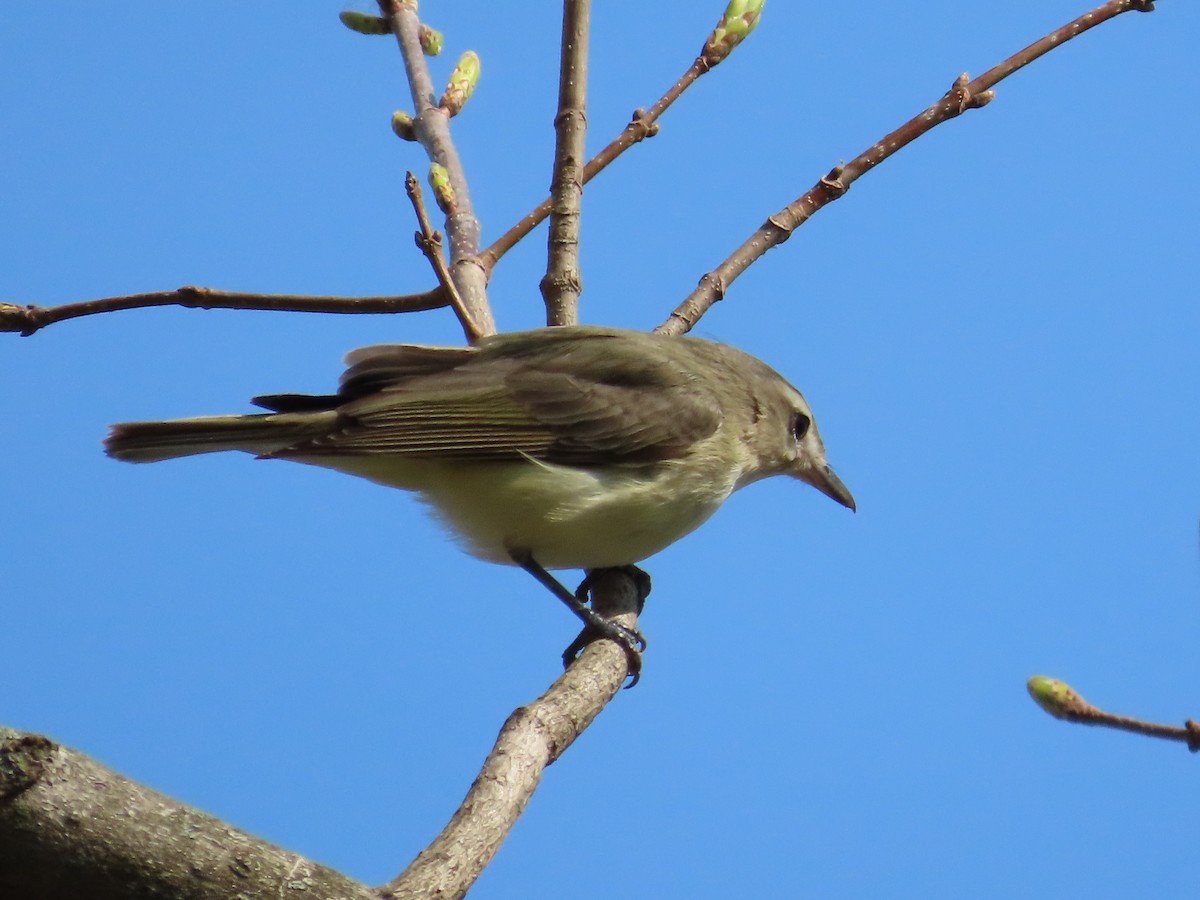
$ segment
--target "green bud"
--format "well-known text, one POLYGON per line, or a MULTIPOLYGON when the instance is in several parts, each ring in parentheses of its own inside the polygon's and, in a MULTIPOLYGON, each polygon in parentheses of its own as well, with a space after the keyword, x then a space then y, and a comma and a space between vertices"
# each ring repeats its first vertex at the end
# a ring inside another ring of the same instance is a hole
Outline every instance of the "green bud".
POLYGON ((429 182, 433 190, 436 201, 443 213, 450 215, 456 210, 456 200, 453 186, 446 168, 436 163, 431 163, 429 173, 429 182))
POLYGON ((393 113, 391 123, 392 129, 396 136, 406 141, 416 141, 415 124, 412 115, 402 110, 398 110, 393 113))
POLYGON ((473 92, 480 76, 480 58, 474 51, 468 51, 463 54, 451 75, 448 85, 439 105, 451 116, 457 115, 461 110, 473 92))
POLYGON ((381 17, 354 11, 344 11, 339 14, 340 21, 351 30, 364 35, 386 35, 392 33, 389 22, 381 17))
POLYGON ((701 56, 709 66, 714 66, 726 58, 756 27, 766 0, 730 0, 722 18, 708 39, 702 51, 701 56))
POLYGON ((1090 706, 1071 687, 1062 681, 1044 676, 1032 676, 1027 683, 1027 689, 1031 697, 1044 711, 1058 719, 1074 719, 1090 711, 1090 706))
POLYGON ((439 55, 443 47, 444 41, 443 33, 421 23, 419 35, 420 42, 424 53, 428 56, 435 56, 439 55))

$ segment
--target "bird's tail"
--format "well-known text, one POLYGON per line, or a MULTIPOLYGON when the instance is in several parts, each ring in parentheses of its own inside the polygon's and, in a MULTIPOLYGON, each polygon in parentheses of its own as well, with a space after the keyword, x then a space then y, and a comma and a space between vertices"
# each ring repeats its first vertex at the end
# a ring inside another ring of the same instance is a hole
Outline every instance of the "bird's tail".
POLYGON ((237 450, 263 455, 278 451, 308 439, 329 433, 335 426, 338 413, 331 411, 314 413, 274 413, 204 417, 164 421, 122 423, 113 426, 104 444, 107 454, 116 459, 131 462, 151 462, 204 453, 237 450))

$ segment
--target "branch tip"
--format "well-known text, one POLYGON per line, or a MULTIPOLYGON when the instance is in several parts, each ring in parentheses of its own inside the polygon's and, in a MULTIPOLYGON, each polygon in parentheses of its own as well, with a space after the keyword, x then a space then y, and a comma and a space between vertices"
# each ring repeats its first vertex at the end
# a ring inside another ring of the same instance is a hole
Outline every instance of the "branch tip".
POLYGON ((420 25, 419 38, 422 49, 427 56, 438 56, 443 48, 444 42, 444 35, 439 31, 423 23, 420 25))
POLYGON ((443 213, 449 216, 455 214, 457 210, 455 191, 447 169, 443 166, 435 162, 430 164, 428 177, 430 185, 434 192, 435 200, 443 213))
POLYGON ((452 118, 459 113, 473 93, 480 76, 480 59, 476 51, 466 51, 460 58, 450 77, 447 87, 441 98, 439 105, 452 118))
POLYGON ((765 0, 730 0, 722 17, 707 40, 699 56, 708 69, 724 60, 757 26, 765 0))
POLYGON ((379 35, 388 35, 392 33, 390 21, 385 17, 354 11, 344 11, 339 14, 339 19, 346 28, 357 33, 370 36, 379 35))
POLYGON ((394 134, 401 139, 406 141, 413 142, 418 140, 416 133, 414 117, 411 114, 403 110, 398 110, 393 113, 391 120, 391 126, 394 134))
POLYGON ((1109 712, 1088 703, 1068 685, 1061 681, 1043 676, 1034 676, 1027 681, 1027 688, 1031 697, 1045 712, 1058 719, 1086 725, 1105 727, 1137 734, 1185 743, 1191 753, 1200 752, 1200 725, 1191 719, 1187 720, 1182 728, 1142 720, 1109 712))
POLYGON ((1027 690, 1034 701, 1048 714, 1058 719, 1072 721, 1077 721, 1083 716, 1095 711, 1083 698, 1064 682, 1044 676, 1034 676, 1027 680, 1027 690))

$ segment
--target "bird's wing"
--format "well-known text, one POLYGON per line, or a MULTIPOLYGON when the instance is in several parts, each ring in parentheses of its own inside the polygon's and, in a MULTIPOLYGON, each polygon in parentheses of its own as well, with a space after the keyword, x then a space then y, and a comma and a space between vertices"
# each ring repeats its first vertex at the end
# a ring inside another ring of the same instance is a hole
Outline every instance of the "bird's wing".
POLYGON ((532 339, 515 335, 496 339, 477 350, 457 351, 458 359, 443 358, 444 367, 414 355, 411 347, 374 347, 354 352, 339 398, 339 429, 277 455, 399 454, 462 459, 510 459, 522 457, 580 465, 661 460, 677 457, 720 427, 721 412, 713 396, 683 367, 659 351, 658 338, 639 336, 631 360, 627 343, 616 357, 613 344, 604 340, 532 339))
POLYGON ((454 370, 479 353, 474 347, 450 347, 419 345, 378 345, 361 348, 347 354, 346 361, 349 367, 341 378, 338 393, 327 395, 289 394, 262 395, 251 399, 255 405, 277 412, 303 412, 333 410, 351 400, 366 396, 384 388, 393 387, 413 378, 454 370))

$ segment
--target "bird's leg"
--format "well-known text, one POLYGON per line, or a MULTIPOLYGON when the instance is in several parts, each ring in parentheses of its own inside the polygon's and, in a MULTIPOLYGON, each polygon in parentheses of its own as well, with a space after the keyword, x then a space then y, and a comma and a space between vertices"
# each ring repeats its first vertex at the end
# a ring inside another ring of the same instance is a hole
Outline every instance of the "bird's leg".
MULTIPOLYGON (((632 679, 629 688, 639 681, 642 661, 641 654, 647 642, 640 632, 604 617, 587 604, 590 580, 601 570, 589 571, 576 593, 572 593, 566 588, 526 551, 511 551, 512 560, 549 590, 584 623, 584 628, 563 654, 564 667, 569 666, 585 646, 595 640, 609 638, 620 644, 626 653, 628 672, 632 679)), ((649 578, 642 571, 630 566, 642 576, 633 579, 639 595, 638 611, 640 612, 646 595, 649 591, 649 578)))

